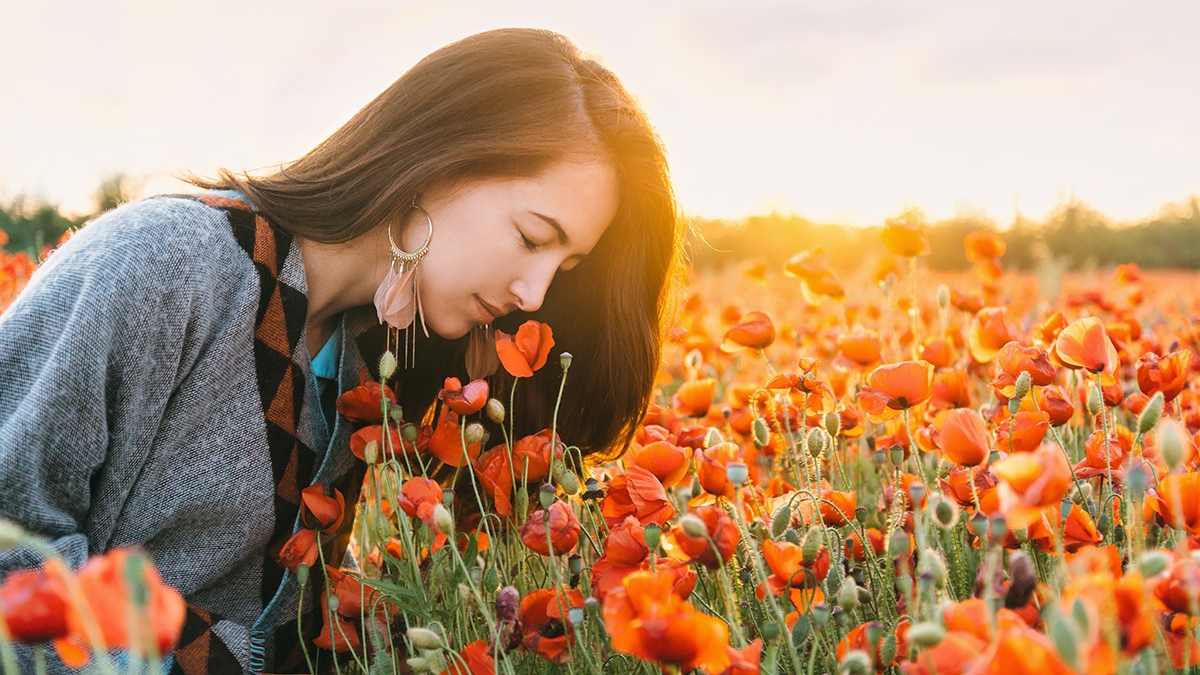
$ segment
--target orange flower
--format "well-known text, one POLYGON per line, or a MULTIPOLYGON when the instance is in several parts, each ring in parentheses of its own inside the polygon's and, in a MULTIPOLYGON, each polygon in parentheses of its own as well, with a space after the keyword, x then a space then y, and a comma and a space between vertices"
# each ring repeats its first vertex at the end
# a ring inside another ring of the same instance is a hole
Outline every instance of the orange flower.
POLYGON ((743 349, 764 349, 774 342, 776 332, 771 317, 765 312, 756 310, 746 314, 740 322, 730 327, 725 334, 721 347, 722 351, 731 352, 743 349))
POLYGON ((555 553, 561 555, 571 551, 577 543, 580 533, 580 524, 572 508, 564 502, 555 500, 548 509, 535 511, 519 531, 522 542, 530 549, 544 556, 549 556, 551 546, 546 539, 548 535, 555 553))
POLYGON ((397 503, 401 510, 410 517, 415 517, 420 519, 428 525, 433 526, 433 513, 437 504, 442 503, 443 493, 441 486, 434 480, 417 476, 411 478, 404 483, 397 497, 397 503))
POLYGON ((675 508, 667 498, 663 485, 652 473, 638 466, 630 466, 625 475, 616 477, 611 480, 601 506, 601 512, 610 527, 614 526, 628 516, 633 516, 644 524, 652 522, 662 525, 669 521, 675 514, 675 508))
POLYGON ((1048 387, 1034 392, 1039 408, 1047 413, 1049 417, 1049 423, 1054 426, 1060 426, 1068 423, 1074 415, 1074 407, 1059 387, 1048 387))
POLYGON ((821 414, 833 411, 837 405, 831 386, 820 378, 816 371, 818 363, 814 358, 801 358, 799 363, 802 373, 783 373, 773 376, 764 387, 768 389, 788 389, 799 394, 808 395, 807 410, 808 414, 821 414))
POLYGON ((62 576, 68 573, 58 560, 50 559, 44 569, 12 571, 0 587, 0 619, 6 622, 8 634, 14 641, 29 645, 66 637, 69 633, 68 611, 70 604, 67 588, 62 581, 62 576))
POLYGON ((950 632, 935 646, 921 651, 919 656, 913 661, 903 665, 905 675, 957 675, 964 672, 987 648, 987 642, 970 633, 950 632))
POLYGON ((971 390, 973 386, 969 376, 965 370, 960 368, 938 372, 934 378, 932 394, 930 400, 930 407, 934 410, 941 410, 971 407, 972 401, 971 390))
POLYGON ((1116 433, 1109 436, 1106 449, 1104 431, 1096 430, 1090 435, 1085 443, 1085 458, 1076 465, 1074 469, 1077 476, 1083 480, 1097 476, 1105 476, 1110 467, 1115 471, 1122 467, 1132 452, 1133 438, 1129 431, 1123 427, 1118 425, 1114 430, 1116 433))
POLYGON ((472 462, 472 466, 480 481, 480 489, 492 498, 496 514, 505 519, 514 513, 511 498, 514 487, 514 473, 508 458, 507 445, 501 444, 481 453, 477 459, 472 462))
POLYGON ((707 536, 693 537, 689 535, 680 527, 674 527, 664 540, 664 546, 670 556, 689 562, 697 562, 711 569, 716 569, 727 563, 732 557, 740 540, 740 533, 732 518, 720 507, 708 505, 699 507, 691 513, 704 522, 707 536))
POLYGON ((348 651, 357 649, 360 644, 357 630, 353 623, 346 621, 339 612, 330 612, 327 593, 322 592, 320 598, 321 612, 324 622, 320 633, 312 642, 318 647, 338 652, 348 651))
POLYGON ((626 466, 636 466, 646 469, 662 482, 664 487, 670 487, 681 482, 687 474, 691 455, 691 448, 680 448, 667 440, 660 440, 643 445, 634 443, 626 453, 623 459, 626 466))
MULTIPOLYGON (((762 542, 763 557, 773 574, 767 580, 767 587, 773 594, 778 595, 787 587, 806 588, 818 586, 825 578, 829 570, 830 556, 828 549, 822 546, 814 560, 805 562, 801 546, 785 542, 777 542, 767 539, 762 542)), ((758 592, 760 598, 765 596, 761 585, 758 592)))
POLYGON ((965 508, 975 508, 974 495, 978 494, 981 511, 989 515, 995 512, 998 507, 998 498, 995 487, 995 479, 987 465, 972 467, 953 467, 945 479, 939 479, 939 483, 945 493, 961 506, 965 508), (971 480, 975 482, 975 491, 972 493, 971 480))
POLYGON ((1120 361, 1115 348, 1110 340, 1100 319, 1093 317, 1085 317, 1072 322, 1059 334, 1054 347, 1056 355, 1067 367, 1085 370, 1099 376, 1102 385, 1111 385, 1116 381, 1113 374, 1120 361))
POLYGON ((1153 586, 1153 596, 1166 610, 1192 616, 1200 615, 1200 565, 1190 557, 1181 557, 1172 564, 1168 574, 1159 577, 1153 586))
MULTIPOLYGON (((650 565, 648 560, 634 566, 616 566, 606 556, 599 559, 592 565, 591 576, 592 594, 603 603, 610 591, 620 588, 623 580, 632 573, 639 571, 650 571, 650 565)), ((690 596, 696 585, 697 575, 688 563, 670 558, 661 558, 656 561, 655 568, 657 575, 671 578, 672 591, 682 600, 686 600, 690 596)))
POLYGON ((1000 370, 991 386, 997 393, 1005 398, 1010 398, 1014 396, 1015 383, 1021 372, 1028 372, 1033 386, 1048 386, 1054 379, 1058 371, 1051 362, 1045 350, 1039 347, 1024 347, 1015 341, 1009 341, 998 351, 997 360, 1000 370))
POLYGON ((623 579, 621 587, 610 591, 604 601, 603 616, 613 650, 687 672, 700 666, 712 673, 721 673, 730 663, 727 651, 729 632, 724 622, 717 618, 697 611, 673 592, 674 579, 667 575, 657 575, 646 572, 634 572, 623 579))
POLYGON ((317 547, 318 532, 312 529, 302 528, 295 533, 283 545, 277 557, 280 564, 294 573, 302 563, 310 568, 314 566, 319 556, 319 551, 317 547))
POLYGON ((1020 529, 1041 518, 1042 510, 1046 508, 1058 508, 1072 482, 1071 468, 1061 450, 1053 445, 1044 445, 1032 452, 1013 454, 995 464, 992 469, 1000 479, 1000 505, 1008 519, 1009 528, 1020 529))
POLYGON ((882 673, 897 662, 896 659, 902 656, 897 648, 897 653, 890 662, 885 662, 882 656, 882 639, 877 640, 874 646, 870 641, 871 633, 885 634, 886 630, 883 625, 876 621, 862 623, 851 629, 836 646, 835 653, 839 661, 843 660, 848 652, 852 650, 859 650, 871 655, 876 672, 882 673))
POLYGON ((858 366, 867 367, 878 363, 881 357, 882 342, 879 334, 873 331, 859 329, 852 333, 841 335, 837 341, 837 347, 841 356, 858 366))
POLYGON ((550 349, 555 345, 550 326, 530 319, 520 326, 515 336, 497 330, 495 334, 496 348, 501 363, 509 374, 515 377, 529 377, 545 365, 550 349))
POLYGON ((895 218, 886 219, 881 235, 884 245, 894 254, 902 257, 911 258, 919 256, 929 255, 931 250, 922 216, 919 212, 910 210, 895 218))
POLYGON ((849 524, 847 518, 853 519, 857 505, 856 491, 848 491, 822 490, 820 494, 822 500, 819 511, 824 525, 831 527, 839 527, 849 524))
POLYGON ((1077 672, 1059 657, 1056 649, 1046 636, 1022 624, 1011 626, 1002 633, 984 656, 977 660, 972 667, 965 671, 966 675, 1043 675, 1047 673, 1066 675, 1072 675, 1077 672))
POLYGON ((789 260, 784 269, 785 275, 799 278, 801 282, 802 292, 812 304, 818 304, 822 297, 831 297, 835 299, 842 299, 845 295, 844 287, 830 269, 828 256, 822 248, 817 248, 811 252, 801 252, 789 260))
POLYGON ((701 378, 685 382, 680 385, 673 398, 672 405, 677 414, 686 417, 705 417, 711 405, 716 384, 716 380, 712 378, 701 378))
POLYGON ((1003 238, 998 234, 984 230, 970 232, 964 239, 964 244, 967 260, 971 262, 978 262, 1002 257, 1006 251, 1006 244, 1003 238))
POLYGON ((713 495, 723 497, 732 498, 737 487, 727 479, 727 464, 743 461, 738 446, 733 443, 722 443, 722 444, 696 452, 694 456, 697 461, 696 468, 697 477, 703 490, 713 495))
POLYGON ((923 344, 923 348, 921 354, 921 359, 926 361, 938 368, 947 368, 953 363, 956 356, 953 342, 945 338, 935 336, 926 339, 923 344))
POLYGON ((350 439, 350 447, 352 454, 360 460, 365 461, 365 447, 372 442, 376 443, 375 463, 379 464, 389 460, 391 452, 395 452, 398 456, 404 454, 402 447, 406 450, 413 450, 413 444, 402 441, 398 428, 393 424, 388 424, 388 447, 384 445, 383 424, 374 424, 355 431, 350 439))
POLYGON ((990 450, 985 422, 978 412, 968 408, 958 408, 947 413, 942 426, 938 444, 944 456, 950 461, 963 466, 973 466, 983 463, 988 457, 990 450))
POLYGON ((1003 308, 987 307, 979 311, 972 320, 969 330, 968 339, 970 352, 974 360, 979 363, 986 363, 992 361, 998 354, 1001 348, 1018 337, 1018 330, 1007 317, 1003 308))
POLYGON ((482 443, 477 441, 468 445, 466 454, 463 450, 464 442, 459 415, 448 406, 444 406, 437 424, 429 435, 425 448, 429 453, 442 462, 448 465, 457 467, 478 457, 482 443))
POLYGON ((528 594, 521 602, 522 648, 555 663, 564 663, 569 660, 568 639, 572 645, 575 641, 574 630, 565 614, 572 608, 582 608, 584 604, 583 596, 578 589, 538 589, 528 594))
POLYGON ((487 401, 489 394, 489 386, 486 380, 473 380, 463 387, 458 378, 445 378, 444 387, 438 394, 438 399, 443 401, 456 413, 460 415, 468 415, 477 412, 483 408, 487 401))
MULTIPOLYGON (((866 551, 863 545, 861 538, 857 532, 852 530, 845 542, 844 549, 846 557, 857 562, 861 563, 866 561, 866 551)), ((884 550, 884 545, 882 532, 875 528, 868 528, 866 532, 869 545, 871 546, 874 555, 881 555, 884 550)))
POLYGON ((394 393, 389 388, 371 380, 366 369, 360 371, 360 385, 341 395, 336 402, 336 410, 352 422, 382 422, 381 400, 385 396, 393 404, 397 401, 394 393))
POLYGON ((762 638, 758 638, 739 651, 730 646, 725 647, 731 664, 718 675, 759 675, 763 643, 762 638))
POLYGON ((605 541, 604 556, 611 564, 620 567, 633 567, 638 565, 649 556, 649 549, 645 542, 644 535, 644 525, 633 516, 626 516, 623 521, 611 528, 605 541))
POLYGON ((1182 474, 1175 474, 1164 477, 1154 488, 1147 493, 1147 505, 1160 516, 1167 527, 1181 527, 1196 536, 1200 536, 1200 474, 1191 472, 1182 474))
POLYGON ((1163 392, 1165 402, 1169 402, 1175 399, 1187 385, 1187 379, 1193 364, 1193 353, 1189 350, 1181 350, 1169 354, 1161 358, 1152 352, 1145 353, 1138 360, 1136 370, 1139 389, 1148 396, 1152 396, 1157 392, 1163 392))
POLYGON ((332 497, 326 497, 325 492, 325 486, 318 482, 302 490, 301 495, 301 508, 300 513, 302 525, 306 528, 331 533, 337 530, 342 522, 345 503, 344 498, 340 491, 335 489, 332 497))
POLYGON ((496 675, 496 670, 493 657, 487 643, 481 640, 477 640, 465 646, 459 653, 458 658, 447 658, 448 668, 439 675, 496 675))
POLYGON ((996 448, 1005 452, 1031 452, 1041 445, 1049 426, 1049 416, 1046 412, 1034 410, 1018 412, 1012 419, 999 422, 996 427, 996 448))
POLYGON ((860 393, 859 401, 871 421, 880 423, 898 416, 902 410, 922 404, 930 398, 932 389, 933 366, 923 361, 905 361, 878 367, 868 375, 866 385, 860 393))

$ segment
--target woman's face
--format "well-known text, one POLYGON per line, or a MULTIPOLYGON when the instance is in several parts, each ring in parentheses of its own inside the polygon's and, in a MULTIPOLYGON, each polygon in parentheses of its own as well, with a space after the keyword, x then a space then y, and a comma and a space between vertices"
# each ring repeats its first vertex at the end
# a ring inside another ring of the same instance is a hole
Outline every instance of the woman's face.
MULTIPOLYGON (((570 269, 592 250, 616 214, 619 200, 617 175, 610 161, 596 159, 588 161, 558 161, 535 177, 486 179, 429 190, 419 202, 433 221, 433 233, 428 252, 418 267, 421 304, 427 328, 446 338, 462 337, 471 329, 515 310, 533 311, 540 307, 556 272, 570 269)), ((410 208, 403 237, 404 250, 418 249, 428 234, 428 226, 421 212, 410 208)))

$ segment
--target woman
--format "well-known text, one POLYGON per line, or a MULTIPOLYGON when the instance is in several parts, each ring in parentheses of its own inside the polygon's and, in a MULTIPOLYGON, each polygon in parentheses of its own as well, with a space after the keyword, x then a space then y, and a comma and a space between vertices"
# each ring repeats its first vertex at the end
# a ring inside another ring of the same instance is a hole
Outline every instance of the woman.
MULTIPOLYGON (((618 451, 627 443, 649 400, 671 279, 679 263, 680 228, 661 146, 644 115, 613 75, 559 34, 510 28, 479 34, 438 50, 420 62, 318 147, 274 173, 255 177, 222 171, 217 179, 192 181, 210 191, 198 196, 149 199, 115 210, 83 229, 45 264, 0 322, 0 514, 48 538, 72 565, 109 548, 140 543, 150 552, 165 581, 179 589, 189 603, 187 624, 172 661, 173 672, 294 669, 296 582, 278 563, 279 550, 296 528, 301 489, 318 481, 355 502, 365 469, 347 450, 349 428, 332 403, 375 366, 388 339, 381 318, 401 328, 401 365, 391 383, 411 420, 429 410, 445 376, 467 376, 463 358, 497 328, 510 332, 530 317, 551 325, 557 347, 575 355, 558 424, 561 436, 587 453, 618 451)), ((560 375, 547 369, 517 388, 518 429, 536 430, 549 424, 560 375)), ((37 565, 38 559, 22 549, 0 554, 0 569, 37 565)), ((345 549, 349 517, 327 554, 345 549)))

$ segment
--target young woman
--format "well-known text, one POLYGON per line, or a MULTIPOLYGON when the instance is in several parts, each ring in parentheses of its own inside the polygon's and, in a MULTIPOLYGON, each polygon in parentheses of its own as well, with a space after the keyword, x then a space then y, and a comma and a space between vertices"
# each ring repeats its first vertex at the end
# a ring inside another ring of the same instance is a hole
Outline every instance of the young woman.
MULTIPOLYGON (((365 468, 348 452, 349 425, 335 410, 336 397, 357 385, 364 366, 374 374, 389 333, 380 320, 399 328, 401 364, 391 382, 410 421, 429 411, 446 376, 466 377, 465 355, 487 349, 487 336, 533 318, 552 326, 557 353, 574 354, 558 426, 561 437, 588 453, 621 451, 647 406, 656 369, 669 287, 679 262, 680 229, 662 148, 645 116, 614 75, 559 34, 510 28, 472 36, 428 55, 313 151, 274 172, 256 176, 222 171, 215 180, 194 180, 207 193, 148 199, 122 207, 92 222, 51 257, 0 321, 0 514, 47 538, 73 564, 114 547, 137 544, 148 550, 161 573, 189 602, 184 634, 172 658, 172 672, 282 671, 296 667, 295 580, 278 563, 280 548, 296 529, 300 490, 318 481, 355 502, 365 468)), ((529 433, 549 425, 560 374, 548 368, 518 387, 517 424, 529 433)), ((39 558, 21 549, 0 553, 0 570, 36 565, 39 558)), ((350 517, 326 554, 344 550, 350 517)))

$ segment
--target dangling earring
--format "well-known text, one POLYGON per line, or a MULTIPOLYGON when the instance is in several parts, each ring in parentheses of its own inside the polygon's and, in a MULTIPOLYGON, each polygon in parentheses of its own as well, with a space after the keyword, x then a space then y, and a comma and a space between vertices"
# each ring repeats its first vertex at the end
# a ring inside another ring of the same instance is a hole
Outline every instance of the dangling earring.
POLYGON ((415 331, 410 330, 415 318, 419 315, 425 336, 429 335, 425 322, 421 305, 418 280, 416 274, 419 263, 427 253, 433 232, 432 220, 428 212, 417 204, 415 200, 407 207, 419 210, 427 218, 428 234, 425 242, 417 251, 407 252, 399 248, 392 234, 390 223, 388 227, 388 236, 392 259, 388 273, 376 292, 374 300, 380 322, 389 325, 388 347, 389 351, 395 335, 395 344, 399 344, 399 330, 406 330, 404 361, 405 368, 412 367, 415 360, 415 331))
POLYGON ((490 323, 477 326, 471 330, 469 338, 465 361, 468 374, 471 380, 483 379, 491 375, 498 369, 499 363, 494 334, 490 323))

